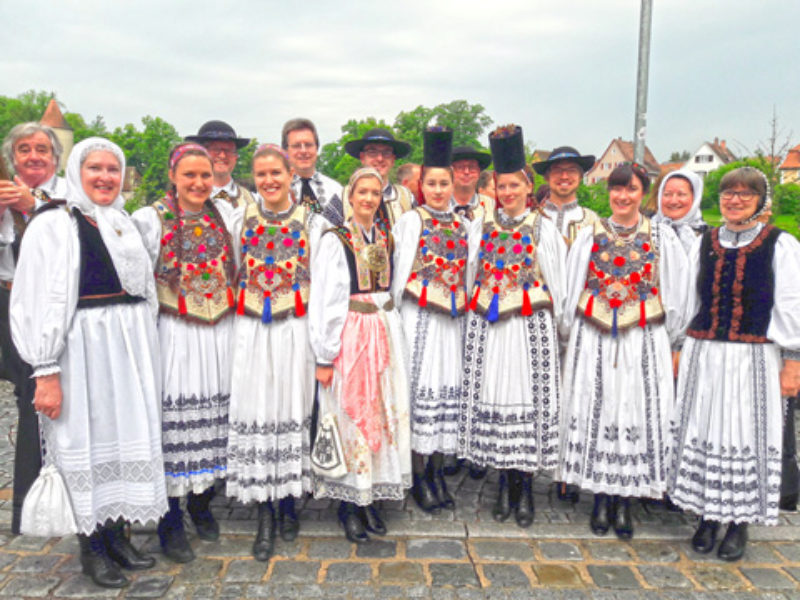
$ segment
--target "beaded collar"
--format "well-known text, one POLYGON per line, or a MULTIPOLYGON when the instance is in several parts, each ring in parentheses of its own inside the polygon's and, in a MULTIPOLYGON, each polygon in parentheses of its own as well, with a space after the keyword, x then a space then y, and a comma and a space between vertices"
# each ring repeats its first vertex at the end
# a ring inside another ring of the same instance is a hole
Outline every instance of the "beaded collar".
POLYGON ((720 227, 719 234, 719 239, 727 243, 731 244, 734 248, 750 244, 758 235, 764 227, 763 223, 757 222, 751 227, 742 231, 733 231, 729 229, 724 225, 720 227))
POLYGON ((498 209, 497 214, 497 221, 504 227, 513 227, 518 224, 522 222, 530 213, 530 208, 524 210, 521 214, 516 217, 512 217, 506 214, 502 209, 498 209))

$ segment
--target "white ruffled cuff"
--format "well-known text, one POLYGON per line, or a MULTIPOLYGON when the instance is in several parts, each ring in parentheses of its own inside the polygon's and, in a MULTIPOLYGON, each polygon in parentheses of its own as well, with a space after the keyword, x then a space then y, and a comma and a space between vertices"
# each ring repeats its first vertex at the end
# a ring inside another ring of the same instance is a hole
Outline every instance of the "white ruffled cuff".
POLYGON ((34 366, 33 371, 32 378, 42 377, 44 376, 61 373, 61 369, 57 361, 48 361, 34 366))

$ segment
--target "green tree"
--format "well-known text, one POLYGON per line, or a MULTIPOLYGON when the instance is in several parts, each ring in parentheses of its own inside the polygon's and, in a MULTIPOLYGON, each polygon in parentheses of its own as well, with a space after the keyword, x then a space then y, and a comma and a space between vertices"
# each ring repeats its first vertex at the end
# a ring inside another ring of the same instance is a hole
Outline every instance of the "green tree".
POLYGON ((599 182, 594 184, 588 185, 581 183, 577 191, 577 198, 579 204, 594 211, 602 217, 607 217, 611 215, 609 200, 608 190, 605 182, 599 182))
POLYGON ((751 166, 759 169, 763 171, 769 180, 773 180, 775 176, 775 169, 773 165, 762 156, 757 156, 753 158, 748 158, 732 162, 722 166, 706 175, 704 182, 703 198, 701 202, 701 208, 705 210, 710 209, 718 209, 719 203, 719 185, 722 178, 725 174, 737 168, 744 166, 751 166))
POLYGON ((686 162, 691 156, 689 151, 685 150, 683 151, 673 151, 669 158, 669 162, 686 162))
POLYGON ((29 90, 13 98, 0 95, 0 139, 4 139, 12 127, 23 122, 34 121, 38 122, 42 117, 51 98, 55 98, 55 92, 29 90))
POLYGON ((794 183, 778 184, 774 189, 773 200, 773 213, 783 215, 800 215, 800 184, 794 183))
POLYGON ((78 113, 67 112, 63 114, 65 120, 73 130, 73 134, 74 142, 77 143, 89 137, 95 136, 108 137, 109 133, 107 129, 106 125, 102 116, 97 115, 93 121, 87 124, 82 116, 78 113))
POLYGON ((252 138, 249 144, 238 151, 238 156, 237 163, 232 175, 236 181, 244 184, 248 187, 252 187, 253 178, 252 175, 252 162, 255 151, 260 144, 257 139, 252 138))

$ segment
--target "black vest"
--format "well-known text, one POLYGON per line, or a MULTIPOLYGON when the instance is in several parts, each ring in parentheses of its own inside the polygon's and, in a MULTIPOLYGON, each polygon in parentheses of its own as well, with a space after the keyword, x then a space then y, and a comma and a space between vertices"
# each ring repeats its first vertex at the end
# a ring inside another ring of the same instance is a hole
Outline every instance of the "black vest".
POLYGON ((725 249, 719 242, 719 228, 703 233, 700 256, 700 268, 697 283, 701 304, 689 327, 688 335, 699 339, 751 343, 768 343, 766 335, 774 302, 774 288, 775 278, 772 265, 776 240, 782 231, 768 224, 749 245, 739 248, 725 249))
MULTIPOLYGON (((381 286, 377 276, 373 274, 370 278, 371 284, 370 289, 359 289, 358 276, 355 251, 347 236, 348 231, 345 227, 341 226, 336 228, 328 230, 336 235, 340 240, 344 248, 350 277, 350 295, 374 292, 389 291, 391 286, 391 276, 389 279, 389 285, 385 286, 381 286)), ((390 232, 386 232, 387 236, 387 249, 389 268, 389 272, 393 277, 394 269, 393 263, 394 243, 394 239, 390 232)))

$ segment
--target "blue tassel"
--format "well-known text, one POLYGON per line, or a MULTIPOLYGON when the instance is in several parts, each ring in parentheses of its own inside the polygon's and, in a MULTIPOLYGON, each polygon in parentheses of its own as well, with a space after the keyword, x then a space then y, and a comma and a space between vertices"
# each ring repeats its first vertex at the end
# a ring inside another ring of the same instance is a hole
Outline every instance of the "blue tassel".
POLYGON ((455 292, 451 291, 451 316, 455 318, 459 315, 458 314, 456 306, 456 296, 455 292))
POLYGON ((488 312, 486 317, 489 322, 496 322, 499 318, 499 294, 495 293, 491 301, 488 312))
POLYGON ((271 323, 272 319, 271 302, 271 297, 265 297, 264 302, 263 310, 261 319, 262 323, 266 324, 271 323))
POLYGON ((617 337, 617 308, 612 308, 613 312, 612 327, 611 333, 612 337, 617 337))

